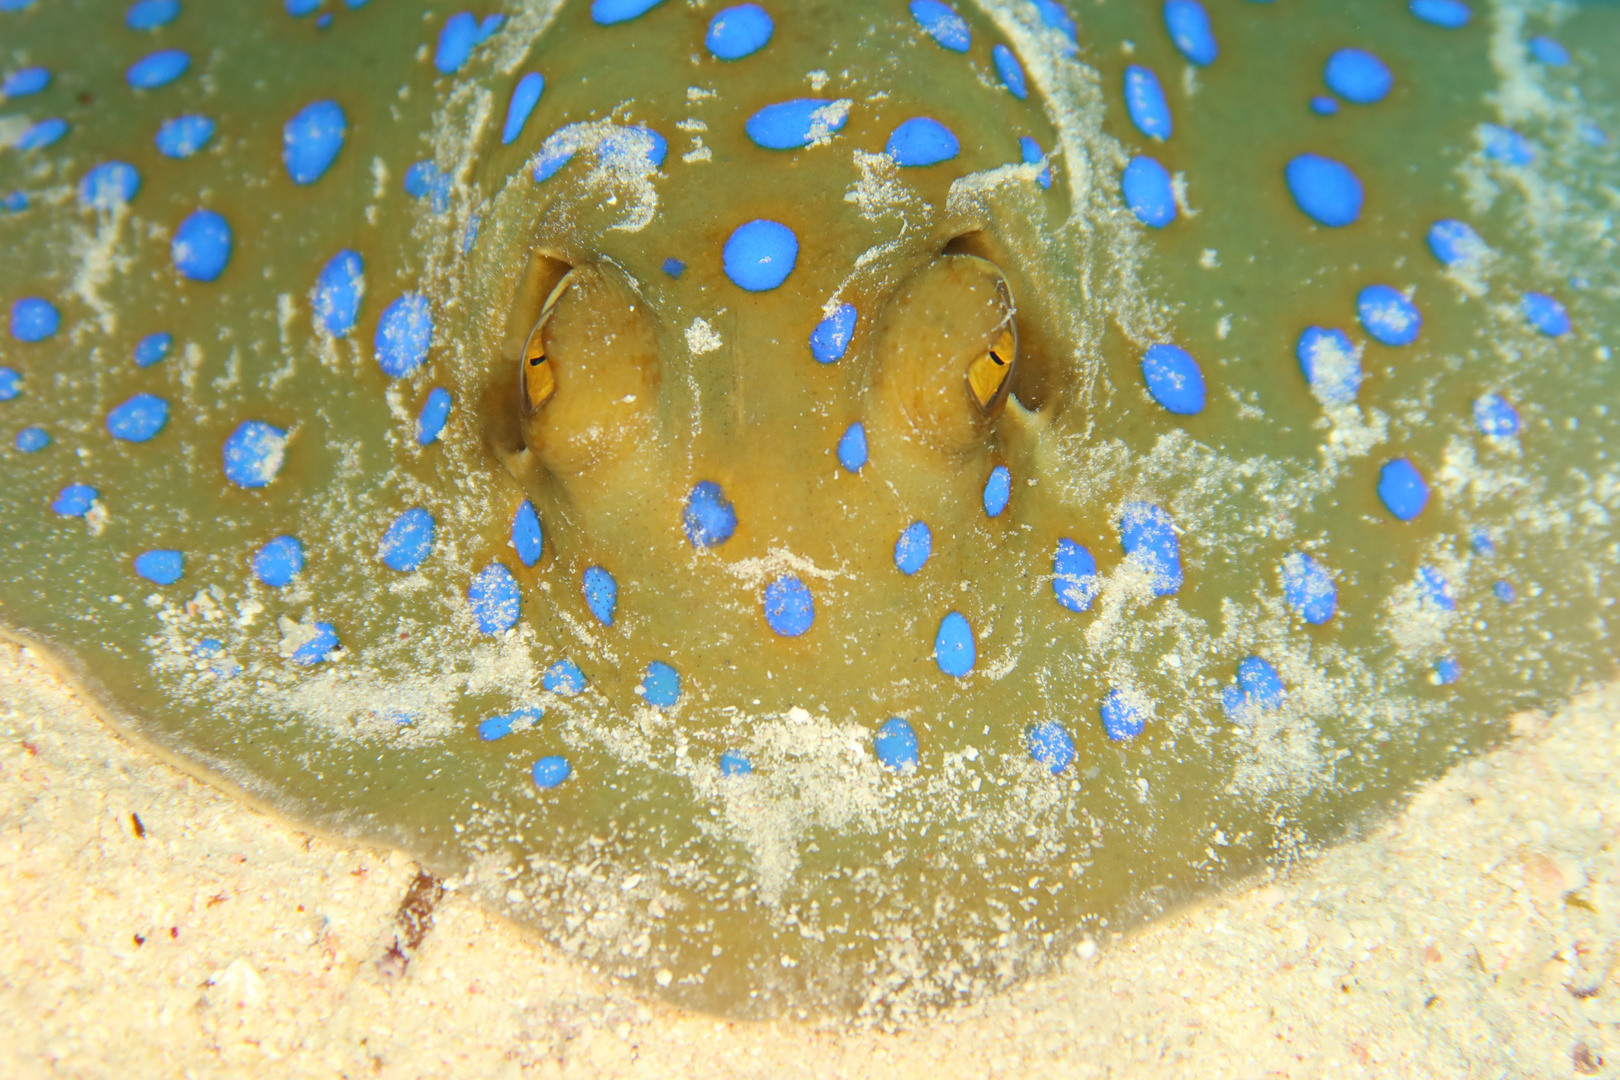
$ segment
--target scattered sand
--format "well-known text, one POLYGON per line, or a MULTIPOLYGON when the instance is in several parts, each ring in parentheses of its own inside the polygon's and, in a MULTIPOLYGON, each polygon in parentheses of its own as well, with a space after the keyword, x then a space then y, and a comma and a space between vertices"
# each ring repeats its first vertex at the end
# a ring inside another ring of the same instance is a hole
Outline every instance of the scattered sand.
POLYGON ((1286 878, 1190 910, 1136 935, 1072 955, 1064 973, 897 1035, 723 1022, 646 1002, 571 966, 551 949, 447 892, 414 951, 401 902, 433 891, 404 856, 332 844, 248 809, 114 736, 27 651, 0 644, 0 1019, 0 1075, 93 1077, 338 1076, 411 1077, 1065 1077, 1566 1077, 1620 1075, 1620 683, 1581 698, 1554 719, 1520 716, 1514 745, 1465 765, 1421 794, 1399 819, 1286 878))

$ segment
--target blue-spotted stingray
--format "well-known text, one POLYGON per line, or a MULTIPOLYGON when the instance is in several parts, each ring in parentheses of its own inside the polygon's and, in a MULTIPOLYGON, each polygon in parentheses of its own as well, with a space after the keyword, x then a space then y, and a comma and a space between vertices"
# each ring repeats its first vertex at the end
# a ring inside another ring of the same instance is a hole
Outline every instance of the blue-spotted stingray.
POLYGON ((1614 251, 1620 14, 1530 1, 766 0, 378 0, 0 0, 0 295, 10 318, 0 346, 0 618, 67 664, 120 728, 297 819, 403 848, 596 967, 692 1006, 739 1015, 812 1014, 889 1020, 1007 986, 1068 950, 1341 836, 1504 730, 1504 718, 1607 674, 1620 482, 1608 453, 1620 290, 1614 251))

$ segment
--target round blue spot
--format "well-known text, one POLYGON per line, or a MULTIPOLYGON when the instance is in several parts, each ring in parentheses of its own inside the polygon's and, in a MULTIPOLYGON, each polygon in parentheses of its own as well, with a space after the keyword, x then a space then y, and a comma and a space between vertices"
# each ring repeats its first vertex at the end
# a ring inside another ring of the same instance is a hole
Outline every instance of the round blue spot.
POLYGON ((1053 591, 1058 603, 1067 610, 1077 613, 1087 611, 1100 590, 1096 561, 1087 548, 1068 538, 1062 538, 1058 542, 1053 561, 1053 591))
POLYGON ((1144 712, 1135 697, 1116 687, 1108 692, 1100 706, 1100 716, 1106 736, 1112 741, 1126 741, 1140 735, 1146 725, 1144 712))
POLYGON ((177 270, 188 279, 203 282, 211 282, 219 278, 229 261, 232 248, 232 233, 226 220, 219 214, 210 210, 202 209, 194 212, 180 223, 171 244, 171 258, 177 270))
POLYGON ((482 741, 496 741, 510 734, 516 724, 523 723, 532 726, 538 723, 543 717, 543 712, 538 706, 523 706, 504 714, 495 715, 480 722, 477 733, 482 741))
POLYGON ((635 19, 658 5, 663 0, 592 0, 591 14, 594 21, 600 25, 611 25, 635 19))
POLYGON ((982 500, 986 514, 992 518, 999 517, 1009 506, 1011 491, 1011 475, 1008 467, 1001 465, 994 468, 990 474, 983 490, 982 500))
POLYGON ((969 50, 971 43, 971 34, 967 24, 954 9, 939 0, 911 0, 909 7, 912 17, 941 47, 954 52, 964 53, 969 50))
POLYGON ((1450 685, 1460 680, 1461 668, 1456 659, 1447 657, 1437 661, 1434 667, 1434 679, 1437 685, 1450 685))
POLYGON ((1526 137, 1514 130, 1494 124, 1485 123, 1478 126, 1484 154, 1488 158, 1513 166, 1531 165, 1536 155, 1535 148, 1526 137))
POLYGON ((1519 414, 1512 404, 1499 395, 1487 394, 1476 400, 1473 407, 1474 420, 1479 431, 1486 436, 1497 438, 1509 438, 1517 435, 1522 427, 1519 414))
POLYGON ((914 117, 903 122, 892 132, 885 146, 885 153, 901 167, 926 167, 955 158, 960 150, 960 145, 955 135, 944 125, 928 117, 914 117))
POLYGON ((29 205, 29 197, 26 193, 19 191, 13 191, 0 198, 0 208, 9 213, 17 213, 27 209, 29 205))
POLYGON ((844 127, 850 110, 847 103, 823 99, 803 98, 785 101, 766 106, 752 115, 745 123, 745 132, 755 144, 765 149, 784 150, 802 148, 827 138, 844 127))
POLYGON ((334 626, 330 623, 318 622, 314 626, 314 634, 294 650, 290 658, 294 663, 303 666, 310 666, 328 660, 341 646, 334 626))
POLYGON ((1211 64, 1218 56, 1218 46, 1206 11, 1198 0, 1166 0, 1162 10, 1165 24, 1174 45, 1190 62, 1201 66, 1211 64))
POLYGON ((60 315, 55 306, 43 298, 27 297, 16 301, 12 306, 10 314, 10 332, 17 341, 32 343, 42 341, 54 335, 60 327, 60 315))
POLYGON ((722 777, 744 776, 753 772, 752 764, 746 756, 736 751, 724 751, 720 757, 719 762, 719 772, 722 777))
POLYGON ((659 708, 670 708, 678 702, 681 695, 681 680, 678 672, 670 665, 655 660, 648 665, 642 681, 636 691, 649 705, 659 708))
POLYGON ((1285 689, 1279 674, 1271 663, 1258 656, 1249 656, 1238 664, 1238 682, 1248 702, 1261 709, 1274 709, 1282 705, 1285 689))
POLYGON ((389 527, 379 542, 377 552, 379 559, 392 570, 403 573, 414 571, 427 559, 433 548, 435 536, 435 520, 429 512, 420 508, 412 508, 400 514, 389 527))
POLYGON ((799 248, 796 236, 788 227, 772 220, 757 219, 739 226, 728 239, 723 249, 723 265, 728 278, 736 285, 748 291, 759 292, 773 290, 784 283, 795 267, 799 248))
POLYGON ((20 152, 25 152, 48 147, 57 142, 67 134, 70 128, 67 122, 59 118, 49 118, 40 121, 27 128, 19 138, 13 143, 13 147, 20 152))
MULTIPOLYGON (((533 781, 540 790, 548 790, 556 788, 569 779, 573 769, 565 757, 557 755, 543 757, 536 761, 532 768, 533 781)), ((596 0, 595 6, 600 7, 608 4, 608 0, 596 0)), ((660 0, 651 0, 653 4, 660 0)), ((647 0, 640 0, 645 4, 647 0)))
POLYGON ((1467 223, 1456 219, 1442 219, 1432 225, 1427 235, 1427 244, 1434 255, 1443 265, 1452 266, 1476 260, 1488 253, 1489 249, 1475 229, 1467 223))
POLYGON ((442 75, 454 75, 466 63, 474 49, 485 40, 498 24, 489 27, 489 34, 472 13, 464 11, 451 16, 444 24, 437 41, 434 56, 434 66, 442 75))
POLYGON ((543 553, 543 534, 541 522, 531 501, 524 500, 514 514, 510 529, 510 541, 521 563, 528 568, 537 564, 543 553))
POLYGON ((541 98, 544 88, 544 77, 538 73, 530 72, 523 75, 515 86, 510 97, 502 131, 502 145, 510 144, 518 138, 531 114, 541 98))
POLYGON ((258 488, 266 486, 274 480, 284 462, 287 437, 285 431, 259 421, 244 421, 235 428, 224 444, 222 452, 224 474, 232 483, 245 488, 258 488))
POLYGON ((1589 118, 1582 117, 1577 121, 1576 134, 1585 144, 1595 147, 1604 147, 1608 145, 1610 140, 1608 134, 1604 129, 1589 118))
POLYGON ((1127 502, 1119 520, 1122 546, 1127 558, 1148 571, 1155 595, 1166 596, 1176 593, 1183 584, 1184 576, 1179 557, 1179 542, 1174 525, 1169 515, 1160 507, 1140 501, 1127 502))
POLYGON ((873 739, 873 750, 880 764, 889 769, 899 771, 916 768, 918 761, 919 742, 910 724, 903 718, 895 717, 884 722, 873 739))
POLYGON ((1335 51, 1326 63, 1323 76, 1325 84, 1335 93, 1349 101, 1359 104, 1372 104, 1387 96, 1393 85, 1393 76, 1387 65, 1373 53, 1357 48, 1345 48, 1335 51))
POLYGON ((345 112, 334 100, 320 100, 307 105, 284 125, 282 159, 290 178, 298 185, 310 185, 323 176, 335 160, 345 141, 347 127, 345 112))
POLYGON ((0 367, 0 401, 9 401, 14 400, 21 395, 21 374, 11 367, 0 367))
POLYGON ((1428 485, 1413 463, 1406 458, 1396 458, 1382 465, 1377 486, 1378 496, 1390 513, 1401 521, 1411 521, 1421 513, 1427 503, 1429 495, 1428 485))
POLYGON ((893 555, 895 564, 903 573, 909 576, 918 573, 924 566, 932 554, 932 532, 924 522, 919 521, 911 524, 903 531, 895 543, 893 555))
POLYGON ((1470 545, 1474 552, 1482 556, 1493 556, 1496 552, 1496 543, 1487 529, 1477 528, 1471 531, 1469 539, 1470 545))
POLYGON ((796 577, 787 576, 775 579, 766 586, 763 596, 763 609, 767 623, 776 634, 785 637, 800 637, 811 629, 815 615, 813 598, 808 588, 796 577))
POLYGON ((179 17, 181 6, 179 0, 138 0, 127 9, 125 17, 125 24, 130 30, 145 31, 156 29, 169 24, 179 17))
POLYGON ((677 280, 681 277, 686 268, 686 264, 677 258, 670 257, 666 258, 661 268, 664 273, 670 277, 677 280))
POLYGON ((1044 767, 1053 775, 1060 775, 1075 759, 1075 747, 1072 736, 1062 724, 1056 721, 1045 721, 1030 728, 1026 734, 1026 745, 1031 758, 1044 767))
POLYGON ((191 63, 187 53, 171 48, 151 53, 131 65, 126 72, 126 80, 131 87, 145 89, 157 88, 173 82, 185 74, 191 63))
POLYGON ((287 13, 294 17, 305 17, 318 9, 323 0, 284 0, 284 6, 287 13))
POLYGON ((1346 165, 1333 159, 1314 154, 1303 154, 1292 159, 1285 168, 1285 180, 1291 194, 1300 210, 1320 224, 1330 227, 1344 227, 1358 220, 1363 204, 1363 188, 1355 173, 1346 165))
POLYGON ((347 337, 356 324, 364 289, 363 260, 357 252, 345 249, 339 252, 325 264, 317 277, 311 300, 312 307, 319 327, 337 339, 347 337))
POLYGON ((941 671, 947 675, 958 678, 966 677, 972 670, 976 662, 976 644, 972 628, 967 619, 958 612, 952 611, 943 618, 937 631, 934 646, 934 658, 941 671))
POLYGON ((1417 580, 1424 603, 1447 612, 1454 611, 1456 606, 1451 591, 1449 582, 1441 571, 1431 566, 1419 567, 1417 580))
POLYGON ((172 585, 183 577, 184 555, 178 550, 151 550, 138 555, 133 562, 134 571, 139 576, 162 586, 172 585))
POLYGON ((1206 391, 1200 368, 1191 355, 1178 346, 1171 344, 1156 344, 1145 351, 1141 364, 1141 370, 1149 392, 1160 405, 1173 414, 1190 415, 1201 412, 1205 405, 1206 391))
POLYGON ((1077 27, 1073 17, 1058 0, 1032 0, 1044 24, 1062 35, 1065 55, 1075 55, 1077 40, 1077 27))
POLYGON ((164 399, 148 393, 139 393, 110 410, 105 420, 106 429, 115 439, 137 443, 146 442, 159 433, 166 424, 169 413, 169 405, 164 399))
POLYGON ((1516 591, 1512 585, 1506 581, 1499 580, 1492 587, 1493 593, 1501 603, 1513 603, 1516 599, 1516 591))
POLYGON ((47 447, 52 439, 42 428, 30 426, 18 432, 13 444, 16 450, 23 453, 35 453, 47 447))
POLYGON ((1471 20, 1472 11, 1469 5, 1461 0, 1410 0, 1408 7, 1413 16, 1426 23, 1448 29, 1456 29, 1466 25, 1471 20))
POLYGON ((1124 95, 1129 116, 1136 127, 1144 136, 1162 141, 1168 139, 1173 131, 1172 115, 1160 82, 1154 71, 1144 66, 1129 65, 1124 76, 1124 95))
POLYGON ((133 166, 121 161, 110 161, 94 167, 81 180, 76 193, 81 207, 88 210, 112 211, 128 203, 135 197, 140 185, 140 175, 133 166))
POLYGON ((282 588, 291 583, 305 567, 305 555, 302 543, 292 535, 281 535, 268 542, 254 554, 251 567, 256 578, 265 585, 274 588, 282 588))
POLYGON ((432 160, 422 160, 414 163, 406 169, 402 182, 403 189, 415 199, 430 197, 433 210, 441 213, 449 208, 450 178, 439 170, 432 160))
POLYGON ((1566 47, 1555 39, 1545 35, 1538 35, 1530 39, 1529 46, 1531 54, 1540 62, 1548 66, 1565 66, 1571 62, 1571 56, 1566 47))
POLYGON ((159 152, 172 159, 182 159, 190 157, 206 146, 216 131, 216 122, 210 117, 198 114, 187 114, 165 121, 159 128, 154 141, 159 152))
POLYGON ((97 490, 89 485, 74 483, 61 489, 51 504, 52 511, 63 517, 82 517, 90 511, 98 496, 97 490))
POLYGON ((706 45, 713 56, 730 62, 748 56, 762 48, 771 40, 775 25, 767 12, 759 4, 748 3, 723 9, 710 20, 706 36, 706 45))
POLYGON ((467 594, 475 624, 481 633, 491 635, 504 633, 518 622, 521 600, 518 584, 506 566, 498 561, 489 564, 471 579, 467 594))
POLYGON ((1317 95, 1312 97, 1309 104, 1312 111, 1317 115, 1326 116, 1336 115, 1340 110, 1339 102, 1334 98, 1324 95, 1317 95))
POLYGON ((1302 333, 1296 348, 1296 354, 1301 370, 1318 401, 1325 406, 1347 405, 1354 402, 1363 375, 1357 350, 1348 336, 1342 330, 1312 326, 1302 333))
POLYGON ((853 304, 844 303, 817 325, 808 340, 814 359, 823 364, 833 363, 843 358, 852 339, 858 316, 857 310, 853 304))
POLYGON ((1379 284, 1366 287, 1358 294, 1357 307, 1359 320, 1370 336, 1385 345, 1402 346, 1410 344, 1416 340, 1421 330, 1422 316, 1416 305, 1401 292, 1388 285, 1379 284))
POLYGON ((452 409, 453 399, 449 391, 436 387, 429 392, 419 413, 416 425, 416 438, 419 445, 426 446, 439 439, 452 409))
POLYGON ((688 539, 694 548, 709 548, 722 544, 732 536, 737 526, 737 515, 731 502, 727 500, 720 485, 711 481, 700 481, 689 492, 683 511, 683 528, 688 539))
POLYGON ((172 347, 173 341, 172 335, 166 332, 156 332, 145 336, 138 341, 133 351, 133 361, 138 368, 145 368, 157 364, 167 357, 172 347))
POLYGON ((1177 217, 1177 205, 1171 175, 1159 162, 1147 156, 1136 156, 1127 164, 1122 177, 1122 192, 1129 209, 1143 223, 1155 228, 1163 228, 1177 217))
POLYGON ((384 311, 375 333, 374 344, 377 361, 383 372, 392 378, 399 378, 413 371, 425 361, 433 339, 434 319, 427 299, 418 293, 406 293, 394 300, 384 311))
POLYGON ((582 590, 588 608, 592 614, 602 625, 612 627, 615 617, 618 595, 618 585, 613 575, 601 566, 591 566, 584 571, 582 578, 582 590))
POLYGON ((1571 321, 1565 308, 1559 301, 1549 295, 1537 292, 1527 292, 1522 298, 1521 309, 1531 325, 1545 335, 1553 337, 1563 336, 1571 331, 1571 321))
POLYGON ((583 673, 571 659, 563 658, 550 665, 542 676, 542 686, 546 691, 563 696, 571 696, 584 690, 586 683, 583 673))
POLYGON ((1045 155, 1039 144, 1034 138, 1027 136, 1022 136, 1019 141, 1022 161, 1026 164, 1044 164, 1037 176, 1037 181, 1043 189, 1049 189, 1052 182, 1052 176, 1050 167, 1044 165, 1045 155))
POLYGON ((50 72, 42 67, 30 67, 17 70, 8 76, 0 85, 0 96, 7 98, 19 98, 39 93, 46 89, 50 81, 50 72))
POLYGON ((850 425, 838 443, 837 454, 839 462, 848 472, 858 473, 868 460, 869 456, 867 439, 863 424, 858 422, 850 425))
POLYGON ((1013 96, 1020 100, 1026 99, 1028 93, 1026 76, 1023 68, 1013 51, 1004 44, 997 43, 992 50, 992 59, 1002 83, 1013 96))

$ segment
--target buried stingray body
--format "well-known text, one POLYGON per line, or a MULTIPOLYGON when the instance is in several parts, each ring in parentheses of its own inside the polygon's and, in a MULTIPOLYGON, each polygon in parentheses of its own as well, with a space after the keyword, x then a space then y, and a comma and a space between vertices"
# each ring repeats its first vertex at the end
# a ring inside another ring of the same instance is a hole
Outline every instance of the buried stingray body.
MULTIPOLYGON (((1616 282, 1601 193, 1616 171, 1580 67, 1529 43, 1547 28, 1509 4, 1446 27, 1456 8, 1221 6, 1208 33, 1195 3, 1094 9, 1077 30, 1059 5, 544 3, 415 16, 378 4, 295 17, 234 10, 137 26, 112 5, 41 3, 3 12, 14 68, 51 68, 48 88, 6 100, 7 303, 1 615, 72 662, 126 727, 298 816, 400 845, 590 962, 708 1009, 892 1015, 1006 985, 1069 947, 1336 835, 1493 736, 1513 708, 1551 704, 1601 668, 1617 491, 1605 450, 1616 282)), ((1563 36, 1600 42, 1614 15, 1588 10, 1563 36)))

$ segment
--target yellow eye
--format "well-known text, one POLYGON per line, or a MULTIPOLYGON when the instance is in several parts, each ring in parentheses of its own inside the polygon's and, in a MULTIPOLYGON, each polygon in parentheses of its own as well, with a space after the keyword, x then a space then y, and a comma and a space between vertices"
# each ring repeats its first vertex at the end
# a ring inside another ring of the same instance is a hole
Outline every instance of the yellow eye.
POLYGON ((548 324, 562 296, 572 284, 574 275, 571 271, 560 280, 549 295, 540 315, 524 344, 520 360, 520 409, 523 417, 530 417, 552 398, 556 390, 555 370, 548 356, 547 339, 548 324))
POLYGON ((967 385, 974 402, 986 416, 993 417, 1004 407, 1010 386, 1010 378, 1017 356, 1017 341, 1011 325, 1002 329, 999 338, 970 364, 967 371, 967 385))

